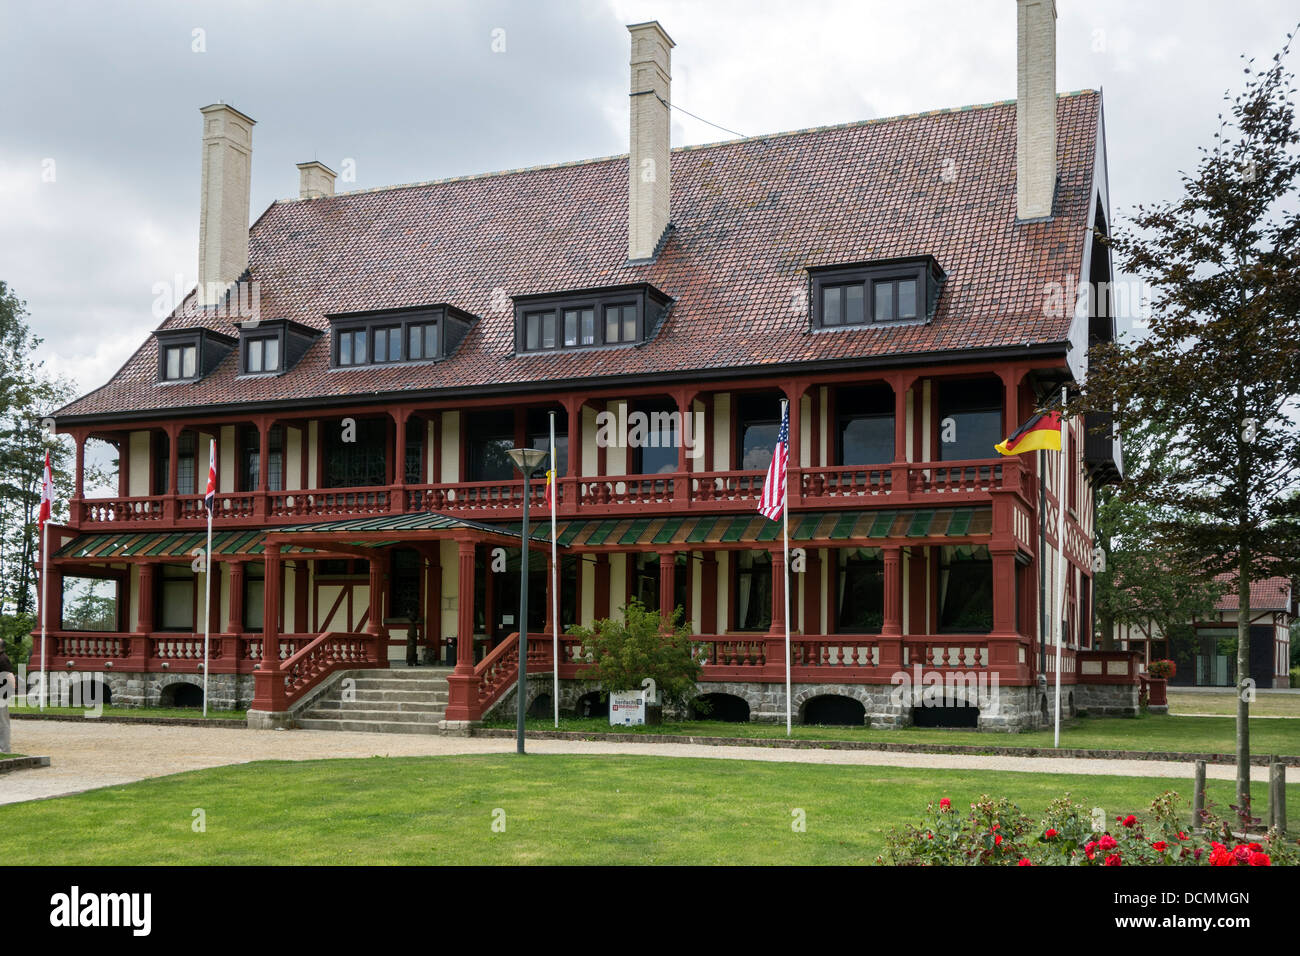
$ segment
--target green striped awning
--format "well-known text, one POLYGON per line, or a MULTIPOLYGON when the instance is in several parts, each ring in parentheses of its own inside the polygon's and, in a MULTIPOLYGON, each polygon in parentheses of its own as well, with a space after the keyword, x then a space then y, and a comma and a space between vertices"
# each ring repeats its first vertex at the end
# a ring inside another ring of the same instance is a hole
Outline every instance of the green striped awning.
MULTIPOLYGON (((782 524, 755 514, 751 515, 685 516, 594 519, 560 521, 557 525, 557 543, 564 547, 646 547, 678 545, 769 543, 780 540, 782 524)), ((861 541, 870 539, 984 536, 991 533, 992 509, 980 507, 790 514, 790 538, 792 542, 861 541)), ((529 530, 531 539, 550 541, 550 521, 543 521, 529 530)), ((519 534, 522 526, 518 522, 505 526, 511 534, 519 534)))
MULTIPOLYGON (((55 553, 56 557, 92 560, 113 560, 132 557, 188 557, 194 549, 204 547, 207 532, 187 531, 183 532, 131 532, 116 534, 86 534, 74 538, 55 553)), ((214 531, 213 540, 213 553, 217 555, 256 555, 262 553, 265 532, 261 530, 214 531)), ((309 553, 314 549, 289 545, 281 550, 290 552, 309 553)))

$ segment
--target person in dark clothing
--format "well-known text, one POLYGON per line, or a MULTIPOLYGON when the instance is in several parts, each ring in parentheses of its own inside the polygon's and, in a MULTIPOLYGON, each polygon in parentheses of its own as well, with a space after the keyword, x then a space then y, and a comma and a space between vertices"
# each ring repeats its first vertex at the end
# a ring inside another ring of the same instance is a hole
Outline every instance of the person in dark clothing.
POLYGON ((9 708, 13 702, 16 689, 15 670, 9 657, 2 646, 0 646, 0 754, 12 752, 11 747, 10 715, 9 708))

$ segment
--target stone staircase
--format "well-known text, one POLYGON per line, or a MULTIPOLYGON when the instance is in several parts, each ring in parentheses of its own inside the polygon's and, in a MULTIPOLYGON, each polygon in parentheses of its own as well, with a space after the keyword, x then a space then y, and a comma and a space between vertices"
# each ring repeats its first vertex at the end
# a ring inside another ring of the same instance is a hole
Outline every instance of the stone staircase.
POLYGON ((453 669, 422 667, 348 671, 295 719, 297 726, 304 729, 321 730, 419 734, 437 734, 448 703, 448 676, 453 669), (349 700, 343 697, 350 688, 349 700))

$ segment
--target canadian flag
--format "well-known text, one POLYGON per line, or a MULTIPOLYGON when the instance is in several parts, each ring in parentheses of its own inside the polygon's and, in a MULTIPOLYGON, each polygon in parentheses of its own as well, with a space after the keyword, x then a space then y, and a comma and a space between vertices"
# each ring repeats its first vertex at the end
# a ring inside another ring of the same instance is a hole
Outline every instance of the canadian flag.
POLYGON ((51 518, 54 496, 49 452, 47 451, 45 457, 42 487, 38 517, 38 529, 43 532, 45 524, 51 518))

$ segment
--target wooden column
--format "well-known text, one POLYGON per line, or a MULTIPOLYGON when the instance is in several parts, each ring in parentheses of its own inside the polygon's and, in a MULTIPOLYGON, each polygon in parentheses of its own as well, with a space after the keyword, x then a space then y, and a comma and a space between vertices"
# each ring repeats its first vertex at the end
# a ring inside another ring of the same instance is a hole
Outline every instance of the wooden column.
POLYGON ((86 433, 74 433, 75 449, 75 479, 74 500, 78 501, 84 497, 84 460, 87 437, 86 433))
POLYGON ((824 634, 821 617, 822 613, 822 568, 821 549, 808 548, 804 578, 804 603, 803 634, 824 634))
POLYGON ((458 582, 457 589, 458 599, 457 660, 455 673, 459 675, 471 675, 474 670, 474 603, 475 581, 475 545, 472 541, 460 540, 458 544, 458 582))
POLYGON ((785 391, 789 401, 789 421, 787 483, 787 506, 798 505, 802 496, 802 398, 806 390, 806 385, 799 383, 792 383, 786 387, 785 391))
POLYGON ((408 419, 410 414, 409 410, 399 407, 391 411, 393 423, 393 466, 392 473, 393 481, 389 499, 389 511, 393 513, 404 513, 406 506, 406 490, 405 454, 408 419))
MULTIPOLYGON (((221 562, 213 561, 208 555, 208 569, 206 573, 212 575, 210 603, 207 608, 209 629, 212 634, 216 635, 222 633, 221 620, 221 584, 222 576, 220 572, 221 562)), ((203 600, 207 600, 206 594, 203 600)))
POLYGON ((130 485, 130 432, 119 433, 116 442, 118 453, 118 470, 117 493, 119 497, 128 497, 130 485))
POLYGON ((659 602, 661 617, 665 620, 672 614, 675 604, 675 583, 676 553, 671 551, 659 552, 659 602))
POLYGON ((244 561, 230 561, 228 612, 229 618, 227 630, 234 634, 242 634, 244 629, 244 586, 246 565, 244 561))
POLYGON ((785 589, 784 558, 783 549, 778 547, 768 550, 771 557, 771 619, 770 634, 784 634, 785 626, 785 589))
POLYGON ((138 603, 137 628, 138 633, 150 634, 154 629, 155 589, 155 570, 157 566, 152 563, 140 564, 138 585, 139 589, 138 603))
POLYGON ((428 562, 426 567, 424 613, 425 640, 436 660, 441 654, 442 625, 441 618, 442 572, 440 561, 440 543, 434 542, 427 555, 428 562))
POLYGON ((496 599, 495 590, 496 573, 492 569, 492 547, 488 547, 485 563, 485 580, 484 584, 485 602, 485 630, 488 641, 487 650, 493 649, 496 640, 495 623, 495 603, 496 599))
POLYGON ((1006 637, 1015 634, 1016 611, 1016 575, 1015 550, 1010 549, 992 551, 993 577, 993 634, 1006 637))
POLYGON ((383 626, 386 568, 388 557, 387 553, 373 555, 369 562, 369 605, 366 632, 381 638, 380 647, 383 652, 379 658, 381 664, 386 661, 386 641, 382 640, 385 630, 383 626))
POLYGON ((309 560, 303 559, 295 562, 295 586, 294 601, 295 612, 294 616, 295 624, 295 630, 300 633, 308 633, 313 630, 309 617, 309 583, 308 579, 310 564, 309 560))
POLYGON ((716 551, 709 550, 702 553, 701 587, 701 629, 703 634, 714 634, 722 630, 718 627, 717 612, 718 584, 718 565, 716 551))
POLYGON ((597 620, 610 618, 610 563, 608 553, 597 553, 595 559, 594 582, 594 601, 593 614, 597 620))
POLYGON ((882 636, 894 637, 902 635, 902 598, 901 547, 897 546, 884 547, 884 574, 883 587, 884 591, 882 636))
POLYGON ((264 549, 263 652, 261 669, 263 673, 274 673, 280 670, 280 654, 281 562, 280 544, 276 543, 268 543, 264 549))

